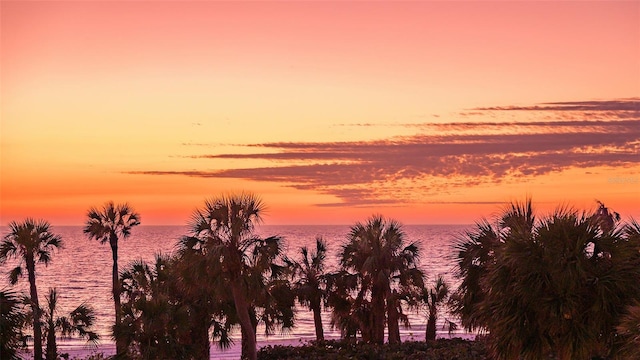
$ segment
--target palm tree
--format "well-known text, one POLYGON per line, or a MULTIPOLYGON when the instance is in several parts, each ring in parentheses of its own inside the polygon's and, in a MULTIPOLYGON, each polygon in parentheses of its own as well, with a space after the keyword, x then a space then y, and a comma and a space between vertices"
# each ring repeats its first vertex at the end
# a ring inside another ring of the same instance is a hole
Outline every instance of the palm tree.
POLYGON ((428 320, 426 328, 426 341, 433 341, 436 337, 436 326, 438 310, 441 304, 445 302, 449 293, 448 285, 447 284, 442 276, 438 276, 433 287, 429 289, 424 289, 422 296, 423 301, 427 304, 428 310, 428 320))
POLYGON ((143 359, 209 359, 209 330, 213 327, 214 336, 220 338, 221 344, 228 346, 230 341, 228 335, 231 325, 217 322, 213 315, 212 307, 217 302, 208 295, 205 284, 182 286, 191 279, 185 277, 183 271, 194 273, 200 270, 195 266, 183 267, 181 259, 156 254, 155 264, 150 265, 140 260, 134 262, 125 268, 121 275, 122 296, 124 300, 122 305, 123 317, 123 329, 127 329, 122 335, 130 351, 136 353, 143 359))
POLYGON ((480 284, 487 271, 493 259, 495 249, 500 245, 498 230, 485 219, 475 224, 475 231, 468 231, 460 237, 455 245, 457 252, 454 256, 456 263, 456 275, 461 281, 459 287, 451 297, 450 301, 453 312, 459 316, 464 327, 469 331, 482 328, 484 311, 480 306, 485 298, 485 287, 480 284))
MULTIPOLYGON (((601 222, 590 216, 568 208, 561 208, 537 222, 529 203, 511 205, 500 220, 501 230, 497 232, 498 240, 490 242, 490 248, 477 253, 487 258, 469 256, 470 252, 460 252, 458 262, 462 274, 473 274, 473 278, 463 278, 463 282, 468 281, 466 287, 458 289, 463 308, 469 305, 471 309, 461 313, 463 322, 487 330, 490 335, 490 346, 497 359, 537 359, 551 356, 559 359, 603 357, 614 355, 615 328, 628 305, 640 297, 640 253, 640 238, 625 235, 617 229, 602 228, 601 222), (474 290, 476 297, 470 297, 469 288, 474 290), (473 272, 461 267, 472 265, 473 272)), ((472 249, 476 240, 483 237, 486 229, 481 229, 479 234, 472 235, 463 249, 472 249)))
POLYGON ((58 360, 56 336, 58 332, 64 337, 69 337, 75 335, 85 338, 90 342, 95 344, 99 339, 99 335, 95 332, 91 330, 95 322, 95 312, 92 307, 82 304, 77 307, 67 316, 58 317, 56 309, 58 300, 57 290, 54 288, 49 290, 47 301, 47 308, 43 311, 44 317, 44 337, 46 340, 46 360, 58 360))
POLYGON ((360 331, 364 341, 368 342, 371 338, 369 329, 367 316, 364 310, 369 308, 367 300, 362 298, 357 298, 353 295, 358 287, 359 280, 357 274, 352 274, 341 270, 336 272, 328 273, 326 277, 326 306, 331 308, 331 317, 330 324, 333 329, 338 328, 341 333, 341 338, 350 341, 354 341, 358 330, 360 331))
POLYGON ((120 291, 118 267, 118 243, 119 239, 124 239, 130 236, 132 228, 140 224, 140 217, 127 203, 115 205, 111 200, 105 204, 101 209, 95 208, 91 208, 87 214, 87 220, 83 231, 91 239, 99 240, 101 244, 109 242, 112 252, 113 265, 112 272, 112 294, 114 299, 115 311, 115 320, 114 333, 116 340, 116 347, 117 355, 122 355, 126 353, 126 348, 124 342, 120 339, 118 335, 121 324, 121 308, 120 291))
MULTIPOLYGON (((365 224, 358 222, 352 227, 347 242, 342 248, 340 256, 340 264, 344 272, 358 275, 358 294, 354 303, 356 306, 361 304, 365 299, 370 298, 372 336, 371 341, 375 343, 384 343, 385 312, 387 302, 391 299, 393 287, 398 281, 412 279, 411 283, 420 284, 424 275, 417 267, 419 253, 417 245, 414 243, 404 246, 404 234, 400 224, 393 220, 387 220, 380 216, 372 216, 365 224), (402 275, 408 273, 413 274, 409 277, 402 275)), ((393 315, 395 323, 390 325, 393 331, 397 325, 397 321, 393 315)), ((397 309, 396 303, 389 309, 397 309)), ((400 340, 393 338, 394 342, 400 340)))
MULTIPOLYGON (((620 354, 623 358, 634 359, 640 358, 640 301, 636 300, 627 305, 625 312, 621 317, 619 323, 616 328, 620 339, 621 345, 620 354)), ((623 234, 624 240, 635 244, 640 244, 640 223, 632 220, 624 227, 623 234)), ((640 253, 640 247, 636 250, 640 253)))
POLYGON ((637 302, 632 305, 628 306, 625 314, 621 317, 620 322, 616 328, 622 343, 620 352, 622 356, 627 359, 636 359, 640 358, 640 303, 637 302))
POLYGON ((10 273, 10 283, 15 284, 22 275, 23 271, 23 266, 22 262, 24 260, 29 279, 31 306, 33 313, 34 345, 34 359, 38 360, 42 360, 42 330, 40 321, 41 315, 38 299, 36 281, 35 267, 36 263, 43 263, 46 267, 51 260, 51 252, 55 249, 62 248, 62 240, 60 236, 52 233, 50 225, 47 221, 42 220, 27 219, 20 223, 14 221, 9 224, 9 231, 0 245, 0 264, 11 258, 19 258, 21 261, 10 273))
POLYGON ((294 263, 295 273, 298 279, 294 285, 295 291, 300 304, 309 308, 314 313, 314 322, 317 341, 324 341, 324 336, 321 315, 321 304, 325 296, 325 283, 326 281, 324 272, 326 253, 327 250, 326 243, 321 237, 317 237, 315 251, 310 253, 306 246, 300 248, 301 260, 294 263))
POLYGON ((260 223, 264 206, 259 198, 252 194, 242 193, 237 195, 222 196, 205 201, 205 207, 195 211, 191 225, 191 235, 182 239, 180 246, 182 252, 195 250, 207 257, 207 265, 212 273, 217 275, 224 283, 230 291, 235 310, 235 317, 240 326, 242 334, 242 358, 256 359, 256 327, 259 320, 263 320, 267 332, 272 331, 274 323, 280 323, 285 327, 291 327, 293 323, 293 297, 287 282, 284 278, 286 265, 278 265, 277 261, 282 255, 282 240, 275 236, 262 239, 254 234, 255 226, 260 223), (257 314, 258 306, 264 313, 257 314))
POLYGON ((23 307, 23 303, 15 292, 2 290, 0 292, 0 330, 0 353, 4 359, 11 360, 19 360, 18 354, 18 350, 26 348, 26 336, 22 331, 27 319, 26 312, 23 307))
MULTIPOLYGON (((171 293, 173 301, 184 309, 188 309, 192 346, 197 358, 210 358, 210 334, 220 349, 227 349, 232 344, 229 334, 233 325, 238 323, 233 321, 235 312, 233 300, 229 293, 227 284, 219 273, 220 267, 215 265, 213 267, 201 251, 188 247, 180 248, 178 255, 169 262, 167 276, 169 285, 166 291, 171 293)), ((191 242, 189 237, 185 237, 180 241, 179 246, 191 242)), ((185 310, 178 309, 178 313, 185 310)))

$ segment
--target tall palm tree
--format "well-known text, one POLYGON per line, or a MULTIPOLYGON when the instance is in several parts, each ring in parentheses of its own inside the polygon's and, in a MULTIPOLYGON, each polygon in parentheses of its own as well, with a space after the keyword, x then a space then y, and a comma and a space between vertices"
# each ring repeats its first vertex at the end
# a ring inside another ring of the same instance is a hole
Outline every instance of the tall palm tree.
POLYGON ((191 225, 191 235, 182 239, 180 247, 182 252, 189 249, 197 250, 208 259, 207 264, 229 288, 235 309, 235 316, 241 328, 243 344, 242 349, 242 358, 256 359, 256 327, 259 320, 265 321, 265 331, 271 331, 275 322, 281 322, 285 328, 292 326, 293 314, 292 292, 288 290, 288 282, 282 279, 286 266, 277 264, 277 259, 282 256, 282 240, 278 237, 260 238, 254 232, 255 226, 261 222, 261 215, 265 207, 257 196, 247 193, 240 194, 222 196, 205 201, 205 207, 195 211, 191 225), (262 314, 257 314, 256 310, 260 303, 264 305, 262 314))
POLYGON ((326 281, 324 272, 326 255, 327 250, 326 243, 321 237, 317 237, 315 251, 310 253, 306 246, 300 248, 301 260, 294 263, 297 280, 294 286, 295 291, 300 304, 308 307, 313 313, 316 336, 316 340, 323 341, 324 337, 321 313, 321 304, 325 296, 325 283, 326 281))
POLYGON ((44 319, 44 337, 46 340, 46 360, 58 360, 56 335, 59 333, 64 337, 69 337, 76 334, 82 338, 86 338, 88 342, 95 344, 99 339, 99 335, 91 329, 93 327, 96 318, 94 309, 86 304, 82 304, 77 307, 67 316, 58 317, 57 310, 58 297, 57 290, 54 288, 49 290, 47 301, 47 308, 43 311, 44 319))
POLYGON ((20 258, 20 263, 10 273, 10 283, 15 284, 22 275, 23 271, 23 260, 27 271, 30 287, 30 303, 33 313, 34 345, 34 359, 38 360, 42 360, 42 330, 40 321, 41 313, 38 300, 35 269, 36 263, 43 263, 46 267, 51 260, 52 250, 62 248, 62 240, 60 236, 52 233, 50 224, 44 220, 27 219, 20 223, 14 221, 9 224, 9 231, 0 245, 0 264, 5 262, 8 258, 20 258))
MULTIPOLYGON (((419 253, 417 245, 413 242, 405 246, 404 240, 405 236, 400 224, 393 220, 389 220, 377 215, 368 219, 366 223, 357 223, 351 228, 347 243, 343 245, 340 257, 340 264, 343 270, 357 275, 359 279, 358 295, 355 304, 361 303, 362 299, 370 298, 371 314, 372 342, 379 343, 384 343, 385 312, 387 303, 393 293, 392 288, 403 273, 411 272, 413 281, 421 281, 423 274, 417 267, 419 253)), ((394 304, 390 309, 398 309, 394 304)), ((392 327, 397 326, 397 321, 392 327)))
POLYGON ((108 242, 111 248, 113 261, 112 274, 112 294, 114 299, 115 315, 115 320, 114 333, 116 341, 116 347, 117 355, 121 356, 126 353, 126 346, 122 339, 118 336, 121 324, 121 304, 118 265, 118 240, 125 239, 130 236, 132 228, 140 224, 140 216, 127 203, 115 205, 111 200, 105 204, 100 209, 92 207, 87 214, 87 219, 83 232, 91 239, 99 240, 101 244, 108 242))

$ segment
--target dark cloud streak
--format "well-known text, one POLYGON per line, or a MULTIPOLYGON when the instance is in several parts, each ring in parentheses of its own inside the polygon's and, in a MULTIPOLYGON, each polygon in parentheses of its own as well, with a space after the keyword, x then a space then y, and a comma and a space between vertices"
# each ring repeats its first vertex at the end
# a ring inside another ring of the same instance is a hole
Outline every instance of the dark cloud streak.
POLYGON ((540 111, 602 111, 608 119, 611 112, 634 113, 634 118, 613 121, 594 118, 588 120, 532 121, 527 122, 439 123, 417 124, 437 131, 377 141, 343 142, 279 142, 249 145, 250 148, 262 150, 247 154, 207 154, 190 156, 199 159, 263 160, 270 166, 209 171, 136 171, 128 173, 152 175, 176 175, 197 177, 236 178, 258 181, 278 182, 297 189, 317 191, 335 196, 342 202, 317 205, 322 206, 357 206, 392 205, 414 201, 417 195, 432 195, 458 187, 494 183, 510 182, 574 168, 586 168, 606 165, 620 167, 640 165, 640 114, 638 110, 639 99, 626 100, 548 103, 530 107, 498 107, 473 109, 482 111, 513 110, 540 111))

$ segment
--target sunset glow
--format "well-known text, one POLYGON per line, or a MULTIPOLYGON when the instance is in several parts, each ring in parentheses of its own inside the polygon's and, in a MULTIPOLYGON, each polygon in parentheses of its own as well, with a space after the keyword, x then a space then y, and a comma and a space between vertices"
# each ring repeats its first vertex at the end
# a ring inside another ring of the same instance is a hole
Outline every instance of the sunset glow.
POLYGON ((142 215, 142 224, 183 224, 204 199, 218 194, 246 190, 260 195, 268 206, 267 224, 350 224, 377 212, 407 224, 468 223, 498 211, 505 202, 531 197, 542 211, 564 203, 583 209, 595 208, 598 199, 625 218, 640 216, 640 2, 338 2, 4 1, 0 3, 1 110, 0 225, 29 216, 48 219, 54 225, 81 225, 87 210, 108 200, 127 201, 142 215))

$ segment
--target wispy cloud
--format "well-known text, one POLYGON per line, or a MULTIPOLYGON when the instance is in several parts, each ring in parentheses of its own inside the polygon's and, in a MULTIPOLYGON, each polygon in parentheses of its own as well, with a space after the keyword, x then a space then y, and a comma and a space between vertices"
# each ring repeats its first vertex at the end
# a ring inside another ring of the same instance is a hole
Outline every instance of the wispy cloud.
POLYGON ((318 191, 338 197, 339 201, 318 206, 355 206, 388 205, 411 202, 423 195, 433 195, 465 187, 489 183, 511 182, 573 168, 587 168, 604 165, 618 167, 634 166, 640 163, 640 116, 638 99, 543 104, 529 107, 492 107, 473 109, 479 111, 602 111, 603 117, 591 116, 587 119, 547 121, 453 123, 427 123, 415 125, 423 133, 377 141, 341 142, 279 142, 249 145, 259 151, 251 153, 202 154, 191 157, 203 159, 263 160, 266 166, 212 171, 137 171, 132 173, 154 175, 178 175, 199 177, 238 178, 259 181, 277 182, 297 189, 318 191), (611 113, 618 114, 612 117, 625 120, 611 120, 611 113))
POLYGON ((565 102, 552 102, 544 103, 532 106, 509 106, 483 107, 472 109, 481 111, 492 110, 504 111, 509 110, 534 111, 607 111, 624 112, 628 111, 638 113, 640 112, 640 98, 628 98, 630 99, 606 100, 585 101, 565 102))

